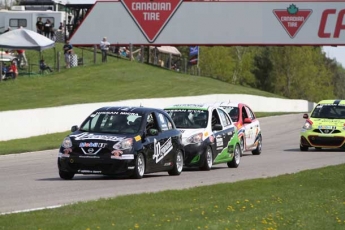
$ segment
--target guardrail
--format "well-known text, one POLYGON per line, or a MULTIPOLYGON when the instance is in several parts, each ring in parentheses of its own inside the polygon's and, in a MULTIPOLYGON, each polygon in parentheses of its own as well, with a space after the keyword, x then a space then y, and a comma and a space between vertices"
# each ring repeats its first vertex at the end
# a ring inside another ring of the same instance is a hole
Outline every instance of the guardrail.
POLYGON ((148 107, 163 108, 170 105, 178 103, 206 103, 218 101, 239 101, 247 104, 252 108, 254 112, 308 112, 314 107, 315 103, 304 100, 295 100, 265 97, 252 95, 230 94, 215 94, 213 95, 206 95, 190 97, 159 98, 153 99, 142 99, 118 101, 114 102, 95 103, 71 105, 58 107, 8 111, 0 112, 0 141, 3 141, 53 133, 67 131, 73 125, 79 125, 92 112, 97 109, 104 106, 143 106, 148 107))

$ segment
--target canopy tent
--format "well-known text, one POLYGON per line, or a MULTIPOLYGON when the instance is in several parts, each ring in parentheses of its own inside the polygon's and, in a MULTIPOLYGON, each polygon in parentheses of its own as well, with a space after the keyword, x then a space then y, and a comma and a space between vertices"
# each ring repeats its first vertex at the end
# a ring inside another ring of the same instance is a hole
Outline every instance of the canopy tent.
POLYGON ((0 48, 13 49, 19 49, 32 50, 41 51, 47 49, 52 48, 55 46, 55 42, 48 38, 33 31, 22 28, 20 28, 5 33, 0 35, 0 48))
POLYGON ((163 53, 170 54, 178 56, 182 56, 181 55, 180 51, 175 47, 173 46, 162 46, 158 47, 150 46, 150 50, 151 49, 157 48, 158 52, 163 53))

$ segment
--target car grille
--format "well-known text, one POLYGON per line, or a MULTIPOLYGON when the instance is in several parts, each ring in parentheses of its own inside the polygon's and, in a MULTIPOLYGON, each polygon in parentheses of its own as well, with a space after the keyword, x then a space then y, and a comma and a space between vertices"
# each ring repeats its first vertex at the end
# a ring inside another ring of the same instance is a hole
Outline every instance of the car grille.
MULTIPOLYGON (((87 154, 88 155, 95 155, 99 156, 104 155, 109 155, 111 154, 109 150, 110 149, 104 148, 91 148, 85 147, 83 148, 84 150, 87 154), (89 149, 93 149, 93 154, 89 153, 89 149), (95 154, 96 152, 98 153, 96 154, 95 154), (100 151, 98 152, 96 151, 100 151)), ((73 149, 73 153, 75 153, 79 155, 87 155, 83 152, 82 148, 81 148, 78 147, 73 149)))
POLYGON ((328 146, 340 146, 342 145, 344 141, 344 137, 325 137, 313 136, 309 136, 308 138, 309 142, 313 145, 328 146))
POLYGON ((337 134, 342 132, 339 130, 325 129, 315 129, 312 131, 316 133, 327 134, 337 134))

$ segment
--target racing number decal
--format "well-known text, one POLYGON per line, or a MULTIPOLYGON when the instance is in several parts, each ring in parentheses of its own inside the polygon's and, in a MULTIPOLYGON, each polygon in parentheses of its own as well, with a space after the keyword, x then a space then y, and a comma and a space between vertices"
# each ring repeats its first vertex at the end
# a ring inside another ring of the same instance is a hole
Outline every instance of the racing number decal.
POLYGON ((161 146, 160 144, 161 143, 154 139, 154 150, 153 159, 156 159, 156 163, 157 163, 163 159, 173 148, 171 137, 161 146))

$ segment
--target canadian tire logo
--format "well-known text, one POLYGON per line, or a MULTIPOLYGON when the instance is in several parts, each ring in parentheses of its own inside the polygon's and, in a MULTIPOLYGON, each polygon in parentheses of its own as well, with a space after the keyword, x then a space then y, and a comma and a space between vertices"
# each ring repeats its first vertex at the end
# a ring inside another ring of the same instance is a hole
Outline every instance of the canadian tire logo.
POLYGON ((135 22, 146 38, 150 43, 153 43, 167 24, 183 1, 184 0, 121 0, 122 3, 135 22))
POLYGON ((312 13, 312 9, 306 9, 300 10, 302 9, 297 8, 297 6, 293 4, 291 4, 287 9, 281 10, 282 9, 273 10, 273 12, 276 17, 290 37, 293 38, 296 36, 299 31, 303 26, 312 13))

